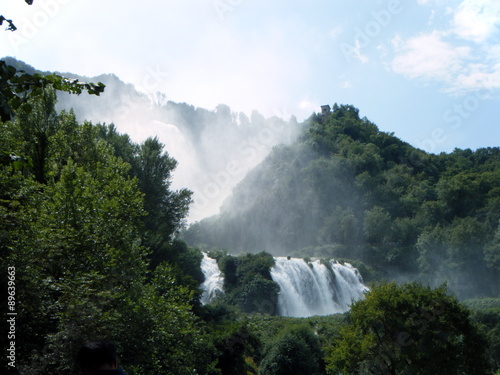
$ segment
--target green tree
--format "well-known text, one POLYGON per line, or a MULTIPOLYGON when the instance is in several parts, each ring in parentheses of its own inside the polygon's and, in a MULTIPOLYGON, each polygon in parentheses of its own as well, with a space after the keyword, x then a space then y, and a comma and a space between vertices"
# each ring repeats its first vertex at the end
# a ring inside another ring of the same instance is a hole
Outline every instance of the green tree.
POLYGON ((438 225, 431 230, 423 231, 418 237, 416 247, 418 251, 418 262, 422 276, 433 280, 434 284, 447 282, 452 291, 462 298, 474 298, 479 292, 488 295, 496 295, 498 267, 493 266, 489 261, 494 238, 489 225, 473 217, 456 217, 451 224, 444 226, 438 225), (481 278, 476 278, 476 274, 481 274, 481 278))
MULTIPOLYGON (((101 136, 101 128, 88 123, 78 124, 72 112, 55 113, 52 92, 46 89, 47 96, 30 100, 32 111, 21 110, 16 120, 1 124, 0 147, 19 153, 24 152, 38 155, 38 139, 44 139, 43 155, 37 163, 39 174, 34 168, 16 169, 12 163, 0 164, 0 264, 4 269, 15 266, 17 291, 18 324, 24 328, 17 333, 16 341, 24 344, 17 349, 19 372, 41 375, 51 374, 56 375, 74 372, 74 355, 83 341, 90 339, 108 339, 117 343, 122 353, 123 365, 129 374, 211 374, 214 349, 192 311, 197 283, 185 288, 184 277, 200 278, 192 266, 201 256, 181 244, 175 245, 177 265, 171 266, 161 261, 154 271, 148 271, 149 249, 144 246, 145 198, 138 179, 132 171, 133 167, 123 159, 130 154, 135 161, 137 148, 129 149, 111 144, 101 136)), ((168 184, 163 181, 152 181, 163 187, 163 194, 169 194, 168 184)), ((169 200, 163 200, 161 209, 168 210, 169 200)), ((0 364, 6 369, 5 357, 1 357, 0 364)))
POLYGON ((259 312, 273 315, 277 313, 277 303, 279 288, 277 284, 273 281, 270 272, 271 268, 274 264, 274 257, 270 254, 265 252, 261 252, 257 254, 247 254, 237 257, 225 254, 218 254, 220 268, 224 276, 224 288, 225 292, 224 299, 231 304, 236 306, 245 312, 259 312))
POLYGON ((210 336, 215 349, 214 351, 216 362, 215 368, 219 371, 221 375, 245 375, 256 374, 255 367, 255 362, 260 356, 260 348, 261 344, 257 337, 249 328, 247 321, 240 322, 229 320, 215 324, 213 321, 208 328, 210 332, 210 336))
POLYGON ((321 231, 323 240, 327 243, 336 243, 346 245, 356 244, 359 240, 360 236, 359 234, 360 230, 358 220, 352 208, 343 209, 339 206, 337 206, 330 216, 326 219, 321 231))
POLYGON ((115 327, 116 341, 123 343, 124 357, 124 367, 129 374, 134 375, 150 374, 155 375, 171 375, 210 374, 214 366, 212 355, 212 345, 195 315, 189 302, 192 297, 192 291, 178 283, 170 266, 163 264, 156 268, 149 283, 142 284, 137 294, 129 294, 127 300, 127 306, 119 311, 123 316, 115 327))
POLYGON ((263 375, 301 375, 305 374, 312 375, 319 375, 324 374, 324 369, 323 354, 319 345, 318 339, 307 325, 291 326, 264 350, 264 356, 260 366, 260 373, 263 375))
POLYGON ((365 237, 369 244, 376 245, 382 245, 390 238, 390 234, 391 218, 389 214, 386 210, 379 206, 375 206, 366 212, 364 218, 364 225, 363 225, 365 237))
POLYGON ((478 324, 490 344, 488 356, 491 362, 492 370, 497 369, 496 374, 500 371, 500 298, 482 298, 480 299, 476 299, 468 300, 464 302, 472 311, 472 320, 478 324))
POLYGON ((57 114, 55 109, 56 97, 54 90, 50 88, 44 90, 40 97, 35 100, 31 98, 28 102, 31 106, 29 110, 23 108, 18 111, 16 122, 16 131, 14 135, 18 137, 22 142, 23 147, 21 152, 31 160, 33 165, 33 171, 36 181, 42 183, 46 183, 46 166, 52 139, 58 130, 59 123, 57 114))
POLYGON ((178 233, 184 226, 190 203, 192 193, 187 188, 176 191, 171 190, 172 174, 177 165, 177 161, 172 158, 164 149, 164 145, 156 137, 147 139, 141 144, 136 144, 131 141, 128 135, 118 133, 114 125, 98 125, 99 137, 103 139, 113 147, 115 156, 119 157, 131 165, 130 176, 137 178, 139 187, 144 196, 144 208, 147 214, 143 219, 145 231, 143 237, 144 245, 151 248, 150 265, 153 269, 164 261, 168 261, 179 266, 196 280, 200 280, 200 274, 193 270, 200 268, 201 257, 199 253, 197 255, 176 239, 178 233))
MULTIPOLYGON (((95 170, 77 164, 70 158, 62 169, 58 180, 49 182, 43 189, 43 198, 36 207, 30 207, 38 214, 30 225, 34 240, 15 248, 15 255, 9 261, 17 267, 21 281, 30 278, 33 282, 20 288, 19 308, 22 312, 19 323, 25 327, 18 340, 25 342, 37 341, 36 351, 20 355, 18 366, 28 373, 41 374, 48 373, 57 374, 72 371, 72 351, 86 338, 104 334, 120 317, 122 311, 126 309, 121 302, 139 285, 146 270, 146 265, 139 231, 142 215, 142 197, 135 180, 128 178, 128 165, 108 153, 103 155, 95 170), (36 284, 33 291, 28 288, 31 283, 36 284)), ((105 146, 100 152, 106 152, 105 146)))
POLYGON ((494 237, 490 244, 486 247, 485 252, 485 258, 486 266, 494 271, 498 274, 500 271, 500 222, 495 232, 494 237))
POLYGON ((433 289, 415 283, 409 284, 384 283, 373 287, 364 300, 353 303, 349 316, 349 323, 342 329, 340 338, 332 343, 326 357, 328 374, 385 374, 389 375, 406 374, 430 375, 435 374, 488 374, 488 365, 485 356, 487 344, 469 318, 469 311, 453 297, 448 295, 444 287, 433 289))
POLYGON ((139 181, 139 186, 141 190, 145 195, 145 208, 148 213, 145 221, 146 229, 151 232, 151 240, 150 244, 153 248, 159 244, 166 241, 170 241, 172 236, 183 226, 191 199, 191 192, 186 189, 182 189, 176 192, 169 190, 173 171, 178 163, 164 151, 164 145, 156 138, 149 138, 139 146, 137 153, 137 169, 133 171, 139 181))
POLYGON ((480 208, 482 204, 481 200, 485 198, 485 194, 481 194, 481 185, 477 173, 465 173, 461 173, 450 177, 443 176, 438 182, 436 186, 436 191, 439 199, 444 202, 446 207, 445 216, 448 220, 452 220, 455 216, 464 217, 473 213, 476 209, 480 208))
MULTIPOLYGON (((6 122, 15 118, 17 110, 21 108, 28 112, 32 109, 29 99, 39 97, 44 95, 45 90, 49 88, 74 94, 80 94, 86 90, 89 94, 99 95, 104 91, 105 85, 100 82, 96 84, 81 82, 75 79, 67 79, 61 76, 54 74, 44 75, 36 73, 34 74, 29 74, 12 66, 7 64, 4 60, 0 60, 0 81, 3 83, 0 86, 0 122, 6 122)), ((11 164, 19 168, 29 164, 29 160, 23 156, 14 154, 12 150, 0 148, 0 165, 7 165, 11 164)), ((16 31, 17 29, 12 20, 0 15, 0 26, 6 21, 8 25, 7 30, 16 31)), ((28 5, 32 5, 33 0, 24 0, 28 5)))
MULTIPOLYGON (((16 308, 20 313, 16 318, 18 327, 23 326, 23 331, 17 331, 16 342, 23 342, 23 345, 16 348, 17 357, 28 359, 32 350, 39 350, 44 347, 45 333, 52 325, 48 317, 48 308, 50 304, 46 297, 41 264, 36 254, 30 254, 30 249, 36 249, 39 244, 37 240, 38 232, 33 223, 37 221, 38 215, 36 208, 42 202, 39 185, 30 179, 26 179, 20 171, 16 171, 11 165, 0 166, 0 266, 3 271, 0 277, 0 298, 7 302, 7 267, 16 267, 16 296, 16 308)), ((7 370, 9 368, 6 356, 1 356, 0 361, 0 367, 7 370)), ((5 317, 7 313, 7 304, 3 303, 0 310, 5 317)))

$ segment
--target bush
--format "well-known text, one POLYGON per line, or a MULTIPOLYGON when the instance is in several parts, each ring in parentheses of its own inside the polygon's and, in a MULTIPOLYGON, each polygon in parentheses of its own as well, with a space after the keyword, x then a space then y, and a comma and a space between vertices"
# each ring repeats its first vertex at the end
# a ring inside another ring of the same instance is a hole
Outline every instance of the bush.
POLYGON ((394 283, 383 283, 373 286, 365 299, 354 303, 349 314, 349 324, 341 331, 341 338, 332 343, 326 360, 328 373, 336 375, 358 373, 385 374, 402 374, 413 373, 423 375, 446 374, 488 374, 488 362, 486 357, 487 343, 469 317, 469 311, 459 303, 457 299, 448 295, 444 287, 433 289, 415 283, 398 285, 394 283))
POLYGON ((257 254, 247 254, 237 257, 226 254, 217 254, 218 264, 224 276, 225 301, 230 304, 236 306, 243 311, 248 313, 255 312, 265 313, 273 315, 277 313, 277 308, 279 287, 272 279, 270 270, 274 265, 274 259, 272 255, 266 252, 262 252, 257 254))
POLYGON ((312 375, 320 375, 324 373, 323 355, 317 338, 309 327, 305 325, 291 326, 271 344, 265 349, 264 356, 260 366, 260 373, 263 375, 301 375, 305 374, 312 375))

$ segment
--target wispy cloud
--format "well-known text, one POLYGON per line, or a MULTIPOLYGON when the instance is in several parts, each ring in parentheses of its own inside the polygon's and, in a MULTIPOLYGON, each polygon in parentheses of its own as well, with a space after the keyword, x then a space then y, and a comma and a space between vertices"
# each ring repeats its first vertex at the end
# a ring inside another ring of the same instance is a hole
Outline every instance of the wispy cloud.
POLYGON ((348 89, 353 87, 353 84, 349 81, 345 80, 347 81, 342 81, 339 85, 339 87, 344 89, 348 89))
POLYGON ((442 38, 442 34, 438 32, 431 32, 433 33, 422 34, 404 41, 400 40, 394 40, 393 43, 396 47, 397 54, 392 63, 393 70, 410 78, 415 78, 427 80, 443 80, 450 83, 456 75, 463 70, 463 61, 470 56, 470 48, 466 47, 458 47, 446 42, 442 38))
POLYGON ((491 90, 500 88, 500 63, 490 66, 486 64, 469 64, 466 71, 456 76, 454 84, 446 91, 460 93, 480 89, 484 89, 491 90))
POLYGON ((453 31, 460 37, 464 39, 473 41, 477 43, 482 43, 488 40, 497 31, 500 24, 500 2, 497 0, 464 0, 455 11, 453 19, 453 31))
MULTIPOLYGON (((455 9, 445 8, 445 13, 449 20, 448 27, 425 32, 404 39, 398 35, 392 39, 392 45, 395 53, 391 63, 392 71, 412 79, 437 82, 444 84, 443 91, 456 94, 463 93, 473 90, 486 88, 491 89, 500 88, 500 48, 492 42, 493 38, 498 35, 498 28, 500 24, 500 3, 495 0, 463 0, 455 9)), ((419 4, 424 4, 429 1, 419 0, 419 4)))
POLYGON ((364 53, 361 52, 362 48, 361 44, 358 38, 355 43, 354 48, 352 48, 352 56, 358 59, 363 63, 367 63, 369 60, 368 56, 363 54, 364 53))
POLYGON ((435 16, 435 10, 432 10, 428 20, 427 25, 431 26, 433 24, 435 16))

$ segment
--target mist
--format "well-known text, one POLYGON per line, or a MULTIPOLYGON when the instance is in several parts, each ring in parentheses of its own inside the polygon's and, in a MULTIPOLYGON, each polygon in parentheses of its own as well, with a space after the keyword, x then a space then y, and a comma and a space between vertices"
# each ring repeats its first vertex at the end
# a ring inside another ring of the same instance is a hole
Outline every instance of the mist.
POLYGON ((289 144, 295 140, 300 127, 294 115, 286 119, 277 116, 266 118, 256 110, 248 114, 241 112, 233 112, 229 106, 220 104, 213 109, 200 108, 184 103, 177 103, 169 100, 167 95, 159 92, 146 94, 139 91, 132 85, 126 84, 114 75, 105 75, 88 78, 65 73, 65 76, 93 82, 100 81, 106 84, 106 92, 99 97, 82 96, 76 97, 63 93, 58 96, 58 109, 73 109, 78 120, 96 123, 113 123, 119 132, 128 134, 134 142, 139 143, 150 137, 157 137, 165 146, 165 151, 178 162, 171 185, 174 190, 186 188, 193 192, 193 202, 190 208, 188 222, 194 222, 218 213, 221 206, 236 185, 246 174, 263 160, 276 145, 289 144))

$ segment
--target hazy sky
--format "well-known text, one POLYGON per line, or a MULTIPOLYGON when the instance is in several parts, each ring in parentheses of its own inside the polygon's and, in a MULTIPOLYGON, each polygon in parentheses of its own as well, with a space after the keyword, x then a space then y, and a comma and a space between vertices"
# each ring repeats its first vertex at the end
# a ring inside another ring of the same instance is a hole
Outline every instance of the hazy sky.
POLYGON ((499 146, 500 48, 500 0, 390 0, 386 1, 364 0, 345 1, 335 0, 147 0, 135 1, 101 0, 35 0, 31 7, 22 0, 2 1, 0 14, 13 19, 18 29, 15 33, 4 31, 0 33, 1 56, 15 56, 41 70, 54 70, 92 76, 104 73, 114 73, 147 93, 164 92, 168 99, 210 109, 221 103, 248 114, 255 109, 268 116, 275 115, 287 117, 294 113, 300 121, 319 109, 320 105, 338 103, 353 104, 382 130, 391 132, 415 146, 431 152, 450 151, 456 147, 471 148, 499 146))

